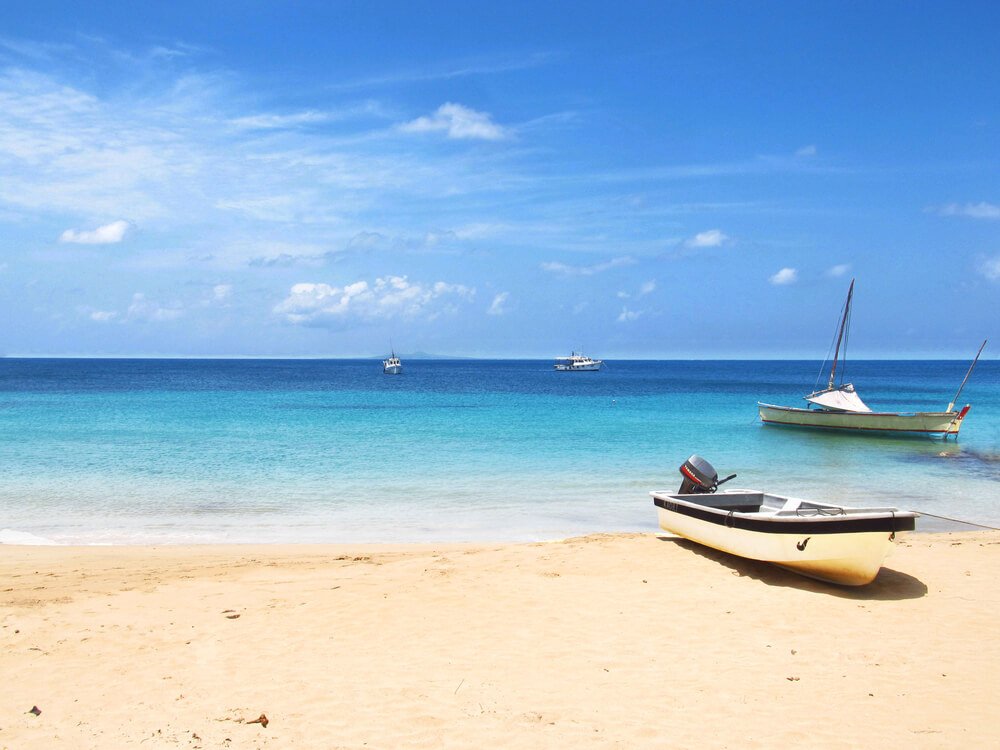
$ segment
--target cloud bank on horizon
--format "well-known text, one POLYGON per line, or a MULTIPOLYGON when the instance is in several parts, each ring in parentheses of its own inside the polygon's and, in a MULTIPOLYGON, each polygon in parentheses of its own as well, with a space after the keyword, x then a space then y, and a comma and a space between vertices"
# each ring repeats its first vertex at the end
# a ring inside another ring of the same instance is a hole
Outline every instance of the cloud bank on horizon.
POLYGON ((926 13, 889 43, 896 58, 937 55, 949 92, 868 54, 868 38, 893 19, 889 9, 868 9, 872 29, 829 38, 816 16, 788 6, 777 23, 752 9, 629 8, 610 26, 598 6, 573 6, 595 31, 560 23, 560 7, 505 12, 484 22, 445 50, 433 41, 456 20, 399 6, 400 28, 384 29, 373 10, 360 8, 354 28, 339 27, 330 8, 307 7, 302 18, 248 10, 242 32, 234 33, 225 9, 208 9, 199 30, 183 23, 184 7, 158 11, 156 30, 141 30, 114 11, 64 4, 65 25, 38 37, 39 10, 13 10, 0 44, 0 312, 8 322, 3 350, 22 354, 365 355, 380 352, 389 336, 414 348, 454 355, 545 356, 579 344, 602 356, 817 356, 848 274, 859 277, 855 339, 861 354, 963 355, 965 340, 992 334, 1000 285, 1000 200, 994 179, 1000 106, 989 94, 1000 81, 1000 54, 971 16, 961 31, 942 31, 926 13), (732 41, 732 51, 690 42, 683 29, 712 28, 732 41), (821 74, 838 82, 821 112, 802 84, 821 74), (849 66, 801 53, 812 46, 856 60, 849 66), (753 72, 743 66, 746 50, 769 51, 753 72), (870 97, 878 84, 898 106, 883 108, 870 97), (295 44, 280 46, 268 32, 276 29, 295 44))

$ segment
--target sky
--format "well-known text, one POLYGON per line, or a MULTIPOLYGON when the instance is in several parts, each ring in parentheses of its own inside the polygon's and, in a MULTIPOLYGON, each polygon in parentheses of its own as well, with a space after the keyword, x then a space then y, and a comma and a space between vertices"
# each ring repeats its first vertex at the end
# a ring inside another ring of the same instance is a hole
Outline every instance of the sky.
POLYGON ((59 2, 6 2, 0 22, 0 354, 27 356, 380 356, 389 350, 475 357, 556 357, 577 349, 604 358, 821 358, 827 353, 851 278, 857 278, 850 342, 852 356, 970 358, 986 337, 1000 344, 1000 6, 990 2, 758 3, 551 2, 59 2))

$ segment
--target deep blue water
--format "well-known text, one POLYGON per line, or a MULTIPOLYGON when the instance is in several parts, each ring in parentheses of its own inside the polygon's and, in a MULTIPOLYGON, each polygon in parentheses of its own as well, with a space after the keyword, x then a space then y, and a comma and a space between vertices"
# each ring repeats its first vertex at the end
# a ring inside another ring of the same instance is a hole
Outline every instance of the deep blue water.
MULTIPOLYGON (((888 504, 1000 526, 1000 361, 981 361, 960 400, 973 404, 958 441, 828 433, 764 426, 756 420, 756 400, 797 405, 817 381, 819 361, 613 361, 600 373, 556 373, 547 361, 407 361, 402 376, 384 376, 372 360, 0 360, 0 542, 33 537, 75 543, 173 542, 509 540, 555 538, 595 531, 655 529, 655 516, 647 491, 677 486, 679 464, 693 451, 707 457, 722 474, 739 473, 733 484, 851 504, 888 504)), ((950 401, 969 363, 956 361, 867 361, 850 363, 849 377, 872 408, 891 410, 940 410, 950 401)))

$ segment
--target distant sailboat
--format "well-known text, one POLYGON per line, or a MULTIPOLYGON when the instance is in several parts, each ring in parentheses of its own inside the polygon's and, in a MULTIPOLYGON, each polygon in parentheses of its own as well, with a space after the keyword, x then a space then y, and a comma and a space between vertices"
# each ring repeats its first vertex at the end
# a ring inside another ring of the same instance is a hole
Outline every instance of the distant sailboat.
MULTIPOLYGON (((839 326, 832 366, 826 388, 806 395, 804 399, 819 408, 800 408, 779 406, 758 402, 759 415, 762 423, 816 428, 940 435, 958 435, 962 422, 969 410, 969 404, 956 413, 954 407, 986 344, 984 340, 955 397, 944 412, 874 412, 858 395, 852 383, 842 383, 843 369, 841 369, 841 384, 837 384, 836 379, 842 344, 845 344, 845 334, 848 330, 855 280, 852 279, 839 326)), ((846 362, 846 344, 844 356, 846 362)))

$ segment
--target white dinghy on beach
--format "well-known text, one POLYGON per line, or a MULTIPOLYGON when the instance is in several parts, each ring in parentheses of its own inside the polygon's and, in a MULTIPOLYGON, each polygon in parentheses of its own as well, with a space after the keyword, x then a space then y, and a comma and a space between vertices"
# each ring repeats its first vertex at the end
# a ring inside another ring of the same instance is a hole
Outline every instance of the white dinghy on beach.
POLYGON ((656 506, 660 528, 708 547, 745 558, 769 562, 805 576, 836 584, 854 586, 865 585, 875 579, 898 533, 914 530, 917 513, 890 507, 855 508, 781 496, 756 490, 740 489, 716 492, 719 485, 735 477, 731 476, 720 481, 714 468, 703 458, 693 454, 679 469, 684 478, 678 492, 656 491, 650 493, 656 506))

